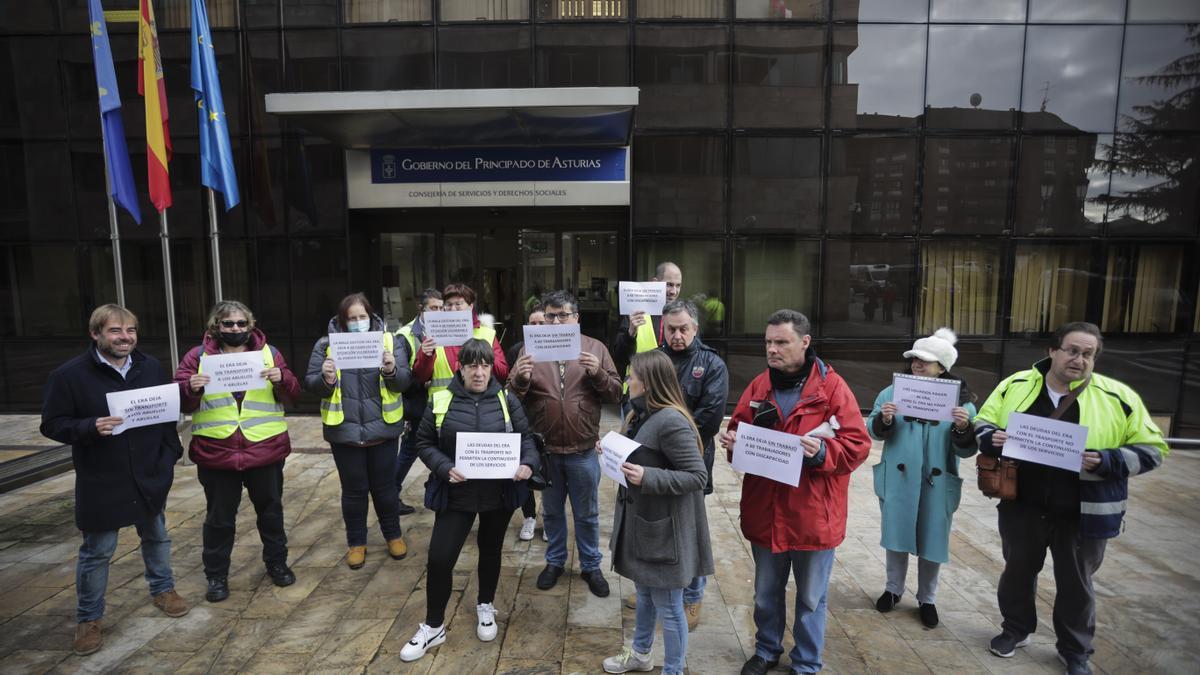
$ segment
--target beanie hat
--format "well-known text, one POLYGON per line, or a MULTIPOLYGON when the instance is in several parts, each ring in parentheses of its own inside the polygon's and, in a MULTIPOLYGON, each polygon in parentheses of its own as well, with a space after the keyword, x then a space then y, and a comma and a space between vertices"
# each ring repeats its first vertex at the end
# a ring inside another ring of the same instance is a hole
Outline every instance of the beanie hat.
POLYGON ((940 363, 948 372, 957 360, 958 353, 954 346, 957 341, 957 336, 951 329, 944 327, 936 330, 932 336, 919 339, 915 341, 912 348, 903 354, 904 358, 918 358, 924 361, 940 363))

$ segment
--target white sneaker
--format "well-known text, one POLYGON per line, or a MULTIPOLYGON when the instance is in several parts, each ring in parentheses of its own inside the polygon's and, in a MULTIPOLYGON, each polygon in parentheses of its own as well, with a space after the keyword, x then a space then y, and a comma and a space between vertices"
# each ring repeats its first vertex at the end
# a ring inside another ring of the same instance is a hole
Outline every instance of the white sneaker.
POLYGON ((536 518, 530 517, 524 519, 524 520, 519 533, 519 539, 523 541, 528 541, 534 538, 536 526, 536 518))
POLYGON ((620 654, 605 659, 602 665, 605 672, 617 674, 634 671, 645 672, 653 670, 654 666, 650 654, 640 654, 626 646, 620 654))
POLYGON ((483 603, 477 605, 477 613, 478 617, 477 630, 477 635, 480 640, 486 642, 494 640, 497 636, 497 625, 495 619, 496 610, 492 603, 483 603))
POLYGON ((402 661, 409 662, 417 660, 424 656, 428 650, 444 643, 446 638, 445 626, 432 627, 420 622, 418 630, 411 640, 402 648, 400 655, 402 661))
POLYGON ((542 539, 545 543, 549 541, 547 532, 546 532, 544 523, 543 522, 542 539))

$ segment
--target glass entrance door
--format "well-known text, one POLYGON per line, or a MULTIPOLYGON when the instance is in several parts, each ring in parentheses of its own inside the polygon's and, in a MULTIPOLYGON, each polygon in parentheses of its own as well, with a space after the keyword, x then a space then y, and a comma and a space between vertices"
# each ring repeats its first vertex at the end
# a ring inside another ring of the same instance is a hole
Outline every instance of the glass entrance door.
POLYGON ((620 246, 617 232, 609 230, 575 231, 562 228, 521 229, 520 238, 521 242, 522 320, 527 318, 529 309, 539 301, 543 292, 556 289, 567 289, 579 299, 580 322, 582 332, 607 344, 616 325, 617 314, 612 302, 615 297, 619 271, 620 246))

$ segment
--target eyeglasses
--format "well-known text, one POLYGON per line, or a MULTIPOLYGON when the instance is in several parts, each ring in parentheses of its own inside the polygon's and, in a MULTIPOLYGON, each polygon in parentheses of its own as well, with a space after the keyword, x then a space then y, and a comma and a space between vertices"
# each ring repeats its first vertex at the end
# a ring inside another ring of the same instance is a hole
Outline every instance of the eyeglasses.
POLYGON ((1094 360, 1096 356, 1095 352, 1087 351, 1080 351, 1074 348, 1069 348, 1065 349, 1059 349, 1072 360, 1077 358, 1081 358, 1085 361, 1090 362, 1094 360))
POLYGON ((221 320, 220 325, 225 328, 234 328, 235 326, 239 328, 245 328, 249 326, 249 321, 245 320, 221 320))
POLYGON ((572 317, 577 315, 577 312, 565 312, 553 313, 547 312, 543 314, 547 321, 552 323, 554 322, 565 321, 572 317))

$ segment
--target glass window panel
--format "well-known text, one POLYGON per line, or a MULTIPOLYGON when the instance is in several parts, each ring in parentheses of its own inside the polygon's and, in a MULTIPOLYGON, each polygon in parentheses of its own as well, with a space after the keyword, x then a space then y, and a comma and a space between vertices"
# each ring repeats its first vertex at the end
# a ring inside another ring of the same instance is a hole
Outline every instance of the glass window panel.
POLYGON ((1126 0, 1032 0, 1030 8, 1030 22, 1108 22, 1119 23, 1124 20, 1126 0))
POLYGON ((1181 287, 1184 247, 1171 244, 1112 244, 1107 259, 1103 313, 1101 329, 1106 332, 1111 331, 1123 333, 1173 333, 1181 305, 1181 287))
POLYGON ((1118 130, 1133 132, 1152 130, 1200 130, 1200 95, 1196 94, 1200 81, 1200 26, 1193 24, 1189 26, 1130 26, 1126 28, 1118 113, 1118 130))
POLYGON ((283 201, 284 181, 282 142, 278 136, 254 136, 247 147, 248 155, 244 182, 250 182, 241 194, 244 201, 249 231, 259 236, 282 235, 286 230, 286 219, 283 201))
POLYGON ((1064 136, 1024 136, 1021 142, 1021 156, 1017 187, 1016 219, 1019 233, 1047 236, 1095 236, 1100 234, 1103 226, 1109 183, 1108 166, 1104 159, 1105 151, 1112 143, 1112 135, 1087 134, 1064 136))
POLYGON ((342 30, 342 88, 347 91, 380 90, 428 89, 434 88, 433 65, 433 34, 430 28, 389 28, 352 29, 342 30))
POLYGON ((344 155, 342 150, 323 139, 311 137, 285 139, 287 158, 286 192, 290 232, 297 232, 341 234, 345 232, 346 207, 345 197, 344 155))
POLYGON ((284 72, 286 76, 285 87, 290 91, 304 92, 327 91, 335 91, 339 89, 339 79, 337 33, 333 30, 294 30, 284 33, 284 72))
MULTIPOLYGON (((155 20, 158 30, 177 29, 190 30, 191 24, 192 0, 155 0, 154 4, 155 20)), ((236 27, 238 23, 237 18, 237 0, 206 0, 207 9, 210 28, 214 29, 219 28, 236 27)))
POLYGON ((623 19, 627 17, 628 11, 626 0, 536 0, 538 19, 551 20, 579 20, 583 19, 602 20, 623 19))
POLYGON ((431 0, 343 0, 344 22, 348 24, 365 23, 408 22, 426 22, 431 20, 431 0))
POLYGON ((537 87, 617 86, 626 86, 629 82, 629 36, 627 27, 561 25, 551 26, 537 26, 536 46, 537 87))
POLYGON ((731 321, 730 332, 734 334, 762 335, 769 316, 778 309, 789 308, 802 312, 815 323, 817 278, 819 267, 820 242, 790 239, 764 239, 748 240, 740 239, 734 241, 732 274, 733 282, 732 302, 729 306, 731 321))
POLYGON ((1200 136, 1169 136, 1150 134, 1117 134, 1113 151, 1113 170, 1108 215, 1109 233, 1117 235, 1135 235, 1191 234, 1196 232, 1198 214, 1197 186, 1194 179, 1196 169, 1200 164, 1200 136))
POLYGON ((1176 410, 1176 416, 1172 433, 1178 436, 1195 438, 1200 436, 1200 356, 1193 348, 1187 358, 1187 366, 1183 371, 1182 396, 1178 399, 1179 403, 1178 408, 1170 407, 1163 410, 1176 410))
POLYGON ((516 88, 532 86, 529 26, 493 26, 489 27, 465 27, 441 29, 439 48, 441 52, 438 80, 440 88, 516 88))
MULTIPOLYGON (((122 240, 122 264, 127 306, 139 316, 139 337, 167 340, 167 316, 161 243, 156 238, 143 240, 122 240)), ((206 241, 173 241, 171 245, 172 267, 177 330, 185 345, 202 333, 210 298, 206 289, 211 287, 207 271, 206 241)))
MULTIPOLYGON (((825 17, 824 0, 736 0, 735 15, 737 19, 790 20, 818 20, 825 17)), ((670 0, 657 0, 664 3, 670 0)))
POLYGON ((442 21, 490 21, 523 20, 528 20, 529 4, 527 0, 439 0, 439 16, 442 21))
POLYGON ((909 22, 923 22, 927 19, 928 0, 833 0, 833 19, 841 21, 886 21, 909 22))
POLYGON ((1009 333, 1051 333, 1064 323, 1087 319, 1088 294, 1094 248, 1087 244, 1048 244, 1020 242, 1016 248, 1012 282, 1009 324, 1009 333))
POLYGON ((796 231, 815 232, 820 229, 820 184, 821 142, 819 138, 738 137, 733 140, 734 158, 732 187, 733 199, 732 223, 734 230, 743 233, 778 231, 796 231))
POLYGON ((943 128, 1007 128, 1013 125, 1013 110, 1019 107, 1021 80, 1021 64, 1018 56, 1022 53, 1024 26, 930 26, 926 97, 929 126, 943 128))
POLYGON ((828 240, 825 247, 821 333, 827 336, 879 337, 888 336, 908 336, 911 331, 911 305, 910 298, 914 271, 913 244, 901 242, 873 242, 828 240))
POLYGON ((671 261, 677 264, 682 272, 682 288, 679 296, 695 302, 701 313, 701 332, 707 337, 723 334, 725 316, 721 316, 719 311, 705 312, 705 303, 709 302, 709 307, 728 306, 722 296, 723 241, 710 239, 698 240, 656 238, 636 240, 634 244, 635 267, 634 280, 651 280, 659 263, 671 261), (715 298, 718 305, 709 301, 715 298))
POLYGON ((279 27, 280 15, 279 0, 241 0, 247 27, 279 27))
POLYGON ((637 7, 637 18, 650 18, 720 19, 725 17, 726 3, 722 0, 638 0, 637 7))
POLYGON ((0 208, 0 237, 7 239, 73 239, 75 226, 74 193, 69 148, 65 142, 33 142, 22 144, 6 144, 0 147, 5 183, 13 183, 4 187, 2 193, 8 197, 0 208))
POLYGON ((57 2, 42 1, 40 2, 10 2, 0 3, 0 24, 6 33, 29 32, 43 33, 48 32, 57 32, 59 27, 57 2))
POLYGON ((11 142, 0 144, 0 229, 0 237, 7 239, 25 240, 29 238, 28 222, 29 218, 24 151, 24 146, 19 143, 11 142))
MULTIPOLYGON (((83 36, 62 37, 60 44, 63 87, 68 109, 68 122, 72 138, 99 138, 98 97, 90 38, 83 36)), ((116 34, 110 30, 110 43, 113 55, 115 72, 122 103, 122 114, 128 145, 132 148, 145 138, 143 98, 137 94, 137 35, 116 34)))
POLYGON ((1027 129, 1072 130, 1107 132, 1113 128, 1119 66, 1122 27, 1117 26, 1030 26, 1028 30, 1022 103, 1023 127, 1027 129))
POLYGON ((86 333, 85 320, 80 304, 78 272, 80 268, 74 244, 38 245, 17 244, 0 246, 0 271, 4 272, 0 280, 0 293, 5 297, 0 307, 0 333, 6 337, 76 337, 86 333), (47 283, 46 274, 51 269, 55 276, 54 283, 47 283))
POLYGON ((1001 266, 1000 244, 974 241, 932 241, 922 243, 919 268, 921 283, 917 301, 917 334, 928 335, 939 327, 949 326, 961 336, 976 335, 994 335, 997 329, 998 301, 1001 266))
MULTIPOLYGON (((258 320, 257 311, 258 305, 265 304, 270 300, 261 299, 253 294, 255 287, 255 262, 252 242, 244 239, 232 239, 223 236, 220 241, 220 261, 223 297, 227 299, 237 299, 249 305, 256 313, 256 323, 258 320)), ((260 326, 270 337, 273 326, 260 326)), ((280 325, 279 330, 282 336, 285 325, 280 325)), ((211 259, 206 263, 211 267, 211 259)), ((209 278, 210 288, 212 282, 209 278)))
POLYGON ((983 233, 1000 234, 1008 229, 1007 206, 1012 173, 1012 138, 927 138, 922 199, 922 232, 933 234, 968 233, 983 233))
POLYGON ((923 109, 926 45, 926 26, 860 24, 855 26, 834 28, 834 41, 832 77, 831 126, 842 129, 877 128, 902 128, 916 126, 923 109))
POLYGON ((436 286, 434 234, 407 234, 383 233, 380 237, 380 254, 382 270, 382 288, 380 313, 388 324, 390 330, 395 330, 415 317, 419 306, 420 296, 424 289, 436 286))
MULTIPOLYGON (((260 239, 255 242, 254 250, 257 293, 254 309, 257 322, 272 328, 275 334, 295 333, 290 320, 291 295, 292 291, 290 242, 279 239, 260 239)), ((315 336, 323 333, 328 320, 336 311, 336 304, 340 299, 340 295, 333 303, 314 308, 325 315, 314 325, 302 326, 298 334, 304 336, 315 336)), ((306 368, 308 352, 306 352, 299 368, 306 368)), ((325 270, 330 262, 320 262, 320 270, 325 270)), ((311 350, 312 340, 307 345, 311 350)), ((303 270, 299 276, 305 276, 303 270)))
POLYGON ((830 232, 873 234, 889 233, 902 234, 913 233, 915 226, 918 145, 916 138, 858 136, 860 137, 833 137, 831 145, 827 219, 830 232))
POLYGON ((638 25, 636 29, 635 45, 636 57, 635 85, 641 89, 637 121, 638 127, 724 127, 727 119, 728 60, 728 35, 725 28, 709 27, 638 25))
POLYGON ((21 342, 13 341, 3 345, 4 360, 9 364, 21 364, 20 368, 8 368, 0 377, 0 385, 7 389, 7 404, 10 412, 39 410, 43 404, 44 388, 49 373, 68 360, 81 354, 81 345, 86 338, 86 329, 76 331, 76 339, 65 343, 36 339, 21 342))
POLYGON ((442 261, 442 275, 446 280, 446 284, 455 283, 462 283, 470 286, 475 285, 478 267, 478 252, 477 235, 473 233, 445 233, 442 239, 443 252, 442 261))
POLYGON ((724 180, 725 153, 723 137, 662 137, 640 136, 634 141, 633 230, 642 232, 659 231, 720 232, 725 229, 724 180))
POLYGON ((823 93, 825 32, 823 28, 803 27, 737 26, 735 30, 734 95, 734 126, 739 127, 776 127, 785 128, 822 126, 824 105, 823 93))
MULTIPOLYGON (((25 139, 40 138, 65 138, 67 134, 66 109, 63 102, 59 68, 58 39, 53 37, 24 38, 13 37, 0 40, 0 136, 25 139)), ((93 75, 92 87, 95 98, 95 81, 93 75)), ((93 116, 98 115, 98 108, 93 107, 93 116)))
POLYGON ((284 0, 282 4, 284 26, 290 27, 297 26, 334 26, 337 21, 336 0, 284 0))
POLYGON ((276 133, 282 128, 278 116, 265 113, 265 95, 286 90, 282 83, 282 67, 279 36, 277 32, 247 32, 243 34, 245 42, 249 69, 247 79, 249 108, 247 121, 253 134, 276 133))
MULTIPOLYGON (((335 315, 339 301, 349 292, 347 288, 347 247, 344 239, 330 239, 316 240, 294 239, 290 242, 293 271, 291 283, 293 330, 296 335, 318 336, 325 333, 330 318, 335 315)), ((379 298, 368 289, 367 296, 374 309, 379 303, 379 298)))
POLYGON ((1130 22, 1140 21, 1151 22, 1157 21, 1200 22, 1200 5, 1192 0, 1130 0, 1129 13, 1130 22))
POLYGON ((1025 20, 1026 0, 931 0, 931 21, 946 22, 1021 22, 1025 20))

